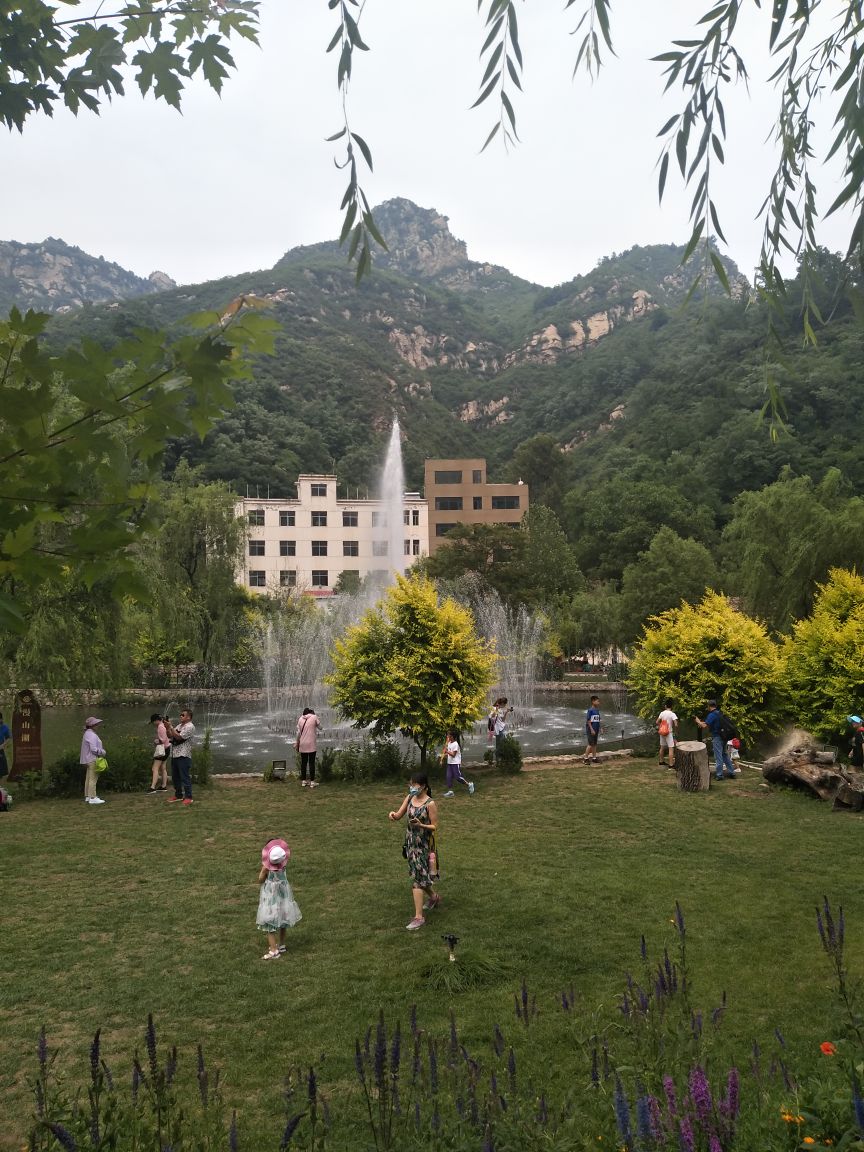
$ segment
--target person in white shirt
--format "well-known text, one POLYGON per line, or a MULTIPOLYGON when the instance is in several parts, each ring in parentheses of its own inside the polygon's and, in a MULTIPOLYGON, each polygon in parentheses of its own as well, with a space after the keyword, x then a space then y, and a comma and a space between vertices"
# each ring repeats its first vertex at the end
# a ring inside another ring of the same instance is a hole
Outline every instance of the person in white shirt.
POLYGON ((458 740, 458 734, 451 729, 447 734, 447 738, 441 756, 442 760, 446 759, 446 776, 447 790, 444 794, 444 798, 451 798, 455 795, 454 788, 455 783, 460 782, 467 786, 469 795, 473 795, 475 788, 474 783, 465 779, 461 772, 461 750, 458 740))
POLYGON ((660 712, 655 722, 659 737, 660 744, 659 751, 659 762, 661 766, 665 763, 664 752, 668 750, 668 768, 674 768, 675 735, 678 727, 678 716, 672 709, 672 700, 666 700, 664 709, 660 712))

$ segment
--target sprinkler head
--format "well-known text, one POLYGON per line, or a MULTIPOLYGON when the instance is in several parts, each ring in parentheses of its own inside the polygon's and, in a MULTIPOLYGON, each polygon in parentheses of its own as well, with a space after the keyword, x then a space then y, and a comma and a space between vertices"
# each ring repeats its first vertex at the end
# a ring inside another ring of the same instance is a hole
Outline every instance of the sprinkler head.
POLYGON ((455 935, 451 933, 446 934, 442 934, 442 938, 447 945, 448 949, 450 962, 455 962, 455 948, 459 938, 455 935))

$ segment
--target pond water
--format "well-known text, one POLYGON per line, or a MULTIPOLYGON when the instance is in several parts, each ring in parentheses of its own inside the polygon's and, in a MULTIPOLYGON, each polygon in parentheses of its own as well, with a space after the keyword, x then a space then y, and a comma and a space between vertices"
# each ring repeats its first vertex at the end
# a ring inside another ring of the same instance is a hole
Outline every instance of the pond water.
MULTIPOLYGON (((288 735, 270 730, 264 704, 231 702, 197 708, 194 719, 200 737, 208 726, 212 730, 213 772, 261 771, 272 759, 289 759, 293 754, 293 733, 288 735)), ((523 723, 510 726, 511 734, 519 739, 524 755, 563 754, 585 750, 584 717, 589 700, 589 692, 536 692, 534 707, 523 723)), ((85 718, 91 709, 72 707, 43 708, 42 713, 43 758, 46 766, 66 751, 78 751, 85 718)), ((140 707, 98 706, 94 712, 104 720, 100 733, 110 756, 111 738, 137 733, 149 740, 153 731, 147 721, 155 708, 148 704, 140 707)), ((600 697, 604 729, 599 749, 622 747, 646 736, 643 722, 631 712, 616 710, 616 698, 610 693, 600 697)), ((466 762, 479 762, 488 746, 485 722, 464 734, 463 746, 466 762)), ((325 732, 318 747, 342 746, 360 739, 360 734, 347 725, 325 732)), ((171 714, 175 719, 180 708, 172 706, 171 714)))

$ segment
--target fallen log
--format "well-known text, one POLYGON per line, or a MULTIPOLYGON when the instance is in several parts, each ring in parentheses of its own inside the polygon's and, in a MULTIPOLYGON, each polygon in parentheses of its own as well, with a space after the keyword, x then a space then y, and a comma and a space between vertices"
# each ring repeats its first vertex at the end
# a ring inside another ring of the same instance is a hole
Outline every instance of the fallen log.
MULTIPOLYGON (((834 752, 822 752, 805 745, 788 749, 766 760, 762 766, 763 776, 768 783, 789 786, 805 791, 821 799, 835 801, 844 785, 850 786, 853 790, 857 790, 856 785, 864 789, 864 781, 858 775, 834 763, 834 752)), ((848 807, 853 805, 844 803, 840 805, 848 807)))

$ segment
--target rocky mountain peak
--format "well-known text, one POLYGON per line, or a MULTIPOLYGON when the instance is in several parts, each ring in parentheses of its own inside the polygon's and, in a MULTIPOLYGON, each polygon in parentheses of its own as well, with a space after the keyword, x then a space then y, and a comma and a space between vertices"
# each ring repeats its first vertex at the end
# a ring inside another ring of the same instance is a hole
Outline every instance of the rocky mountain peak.
POLYGON ((373 213, 379 229, 386 239, 389 251, 375 254, 375 264, 411 276, 433 277, 469 264, 465 242, 453 237, 449 229, 448 218, 435 210, 422 208, 405 198, 394 198, 377 206, 373 213))

